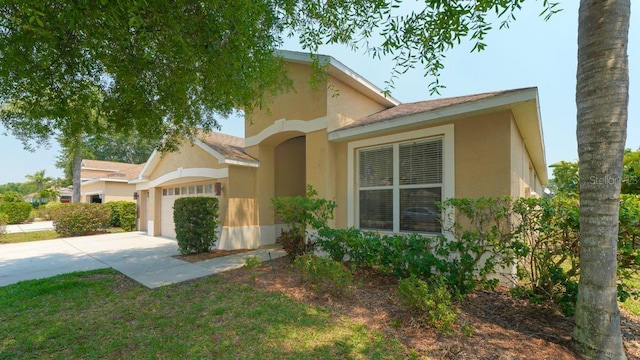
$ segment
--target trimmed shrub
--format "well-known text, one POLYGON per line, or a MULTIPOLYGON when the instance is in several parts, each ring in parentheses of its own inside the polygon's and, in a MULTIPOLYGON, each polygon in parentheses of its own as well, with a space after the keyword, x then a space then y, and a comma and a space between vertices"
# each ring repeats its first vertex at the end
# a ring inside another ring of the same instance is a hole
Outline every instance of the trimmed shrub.
POLYGON ((57 202, 49 202, 41 206, 36 210, 36 214, 35 217, 45 220, 52 220, 52 212, 59 207, 63 205, 61 204, 63 203, 55 201, 57 202))
POLYGON ((9 191, 2 194, 0 194, 0 202, 24 202, 23 197, 21 194, 15 191, 9 191))
POLYGON ((219 206, 218 199, 211 197, 186 197, 177 199, 176 200, 173 207, 174 211, 173 215, 174 219, 175 228, 179 249, 182 254, 201 253, 208 252, 215 244, 217 240, 217 233, 219 206))
POLYGON ((110 209, 111 213, 111 217, 108 224, 108 227, 119 227, 120 223, 119 218, 120 220, 119 211, 119 201, 115 201, 111 202, 103 203, 103 206, 107 207, 110 209))
POLYGON ((120 227, 125 231, 133 231, 136 229, 137 209, 137 204, 133 202, 123 202, 120 206, 120 213, 119 211, 120 219, 120 227))
POLYGON ((126 231, 131 231, 135 230, 135 225, 137 213, 137 207, 136 203, 128 201, 115 201, 113 202, 104 203, 104 206, 110 207, 111 213, 111 219, 109 223, 109 227, 119 227, 126 231))
POLYGON ((6 214, 8 224, 16 224, 23 223, 28 220, 31 212, 32 208, 31 204, 24 202, 0 202, 0 213, 6 214))
POLYGON ((68 203, 56 208, 52 213, 53 224, 56 232, 62 237, 69 236, 78 236, 94 234, 102 232, 107 228, 111 217, 111 212, 109 207, 102 206, 104 204, 82 203, 68 203))

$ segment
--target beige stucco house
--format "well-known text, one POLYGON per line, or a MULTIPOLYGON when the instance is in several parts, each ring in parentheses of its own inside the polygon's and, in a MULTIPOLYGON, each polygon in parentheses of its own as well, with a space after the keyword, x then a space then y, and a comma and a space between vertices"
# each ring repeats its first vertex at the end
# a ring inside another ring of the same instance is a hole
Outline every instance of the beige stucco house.
POLYGON ((201 137, 192 145, 186 142, 179 151, 162 155, 154 152, 136 179, 131 181, 139 193, 139 229, 154 235, 174 237, 172 206, 176 198, 184 196, 217 196, 220 200, 221 237, 218 245, 220 249, 249 248, 274 243, 282 227, 275 219, 270 200, 274 196, 304 195, 305 184, 311 184, 323 198, 334 199, 338 205, 332 227, 353 226, 385 232, 440 232, 435 202, 452 197, 510 196, 519 197, 540 194, 547 177, 537 89, 527 88, 405 104, 383 95, 380 89, 331 57, 320 57, 327 65, 326 86, 310 87, 311 70, 309 54, 282 51, 294 90, 273 98, 268 111, 258 111, 246 125, 244 139, 215 132, 201 137))
POLYGON ((81 167, 81 202, 94 203, 104 203, 112 201, 135 201, 136 186, 133 184, 129 184, 129 180, 137 178, 145 164, 133 164, 107 161, 83 159, 81 167))

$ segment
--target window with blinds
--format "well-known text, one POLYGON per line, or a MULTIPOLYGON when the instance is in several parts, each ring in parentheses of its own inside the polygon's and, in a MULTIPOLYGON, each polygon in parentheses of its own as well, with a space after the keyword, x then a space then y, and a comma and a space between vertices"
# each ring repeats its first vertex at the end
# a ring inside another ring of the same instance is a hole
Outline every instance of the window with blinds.
POLYGON ((440 214, 436 203, 442 200, 443 164, 443 153, 442 138, 400 143, 381 147, 358 150, 358 160, 359 182, 358 187, 359 205, 358 218, 360 228, 372 230, 419 232, 441 232, 440 214))

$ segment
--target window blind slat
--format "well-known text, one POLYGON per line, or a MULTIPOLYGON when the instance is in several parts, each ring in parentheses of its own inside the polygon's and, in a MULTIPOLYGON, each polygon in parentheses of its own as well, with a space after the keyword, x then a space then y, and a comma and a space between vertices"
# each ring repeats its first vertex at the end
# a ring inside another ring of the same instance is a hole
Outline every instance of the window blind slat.
POLYGON ((384 147, 380 148, 360 151, 359 165, 360 181, 360 186, 363 187, 378 186, 393 185, 393 147, 384 147))
POLYGON ((428 184, 441 183, 443 174, 442 165, 442 139, 435 140, 401 144, 399 148, 400 164, 400 185, 428 184))

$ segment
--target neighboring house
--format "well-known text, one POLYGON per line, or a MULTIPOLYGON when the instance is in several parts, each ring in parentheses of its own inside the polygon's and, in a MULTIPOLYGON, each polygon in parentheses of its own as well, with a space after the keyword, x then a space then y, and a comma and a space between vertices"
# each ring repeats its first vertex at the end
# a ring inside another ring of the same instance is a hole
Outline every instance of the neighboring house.
POLYGON ((137 178, 144 164, 133 164, 107 161, 83 159, 81 170, 81 197, 79 201, 89 203, 101 203, 124 200, 133 201, 137 198, 135 185, 129 184, 129 180, 137 178))
POLYGON ((63 203, 67 203, 71 202, 72 194, 72 187, 66 187, 62 188, 56 187, 50 188, 59 195, 54 199, 40 199, 40 193, 37 192, 26 195, 22 198, 27 202, 34 203, 39 203, 37 202, 43 203, 46 201, 59 201, 63 203))
POLYGON ((282 51, 288 73, 295 90, 272 98, 268 110, 255 112, 245 127, 245 139, 214 132, 200 137, 192 144, 186 142, 177 152, 164 154, 153 152, 137 179, 131 181, 139 193, 139 229, 155 236, 175 237, 172 206, 175 199, 185 196, 217 196, 220 200, 221 237, 218 245, 219 249, 251 248, 274 243, 283 226, 276 221, 270 199, 277 196, 303 195, 307 184, 311 184, 322 197, 336 200, 338 207, 331 225, 340 228, 352 226, 386 232, 439 232, 436 202, 452 197, 529 196, 540 194, 547 176, 537 88, 526 88, 404 104, 382 94, 381 90, 333 58, 321 56, 320 60, 327 64, 327 83, 314 88, 309 85, 311 57, 307 54, 282 51))

